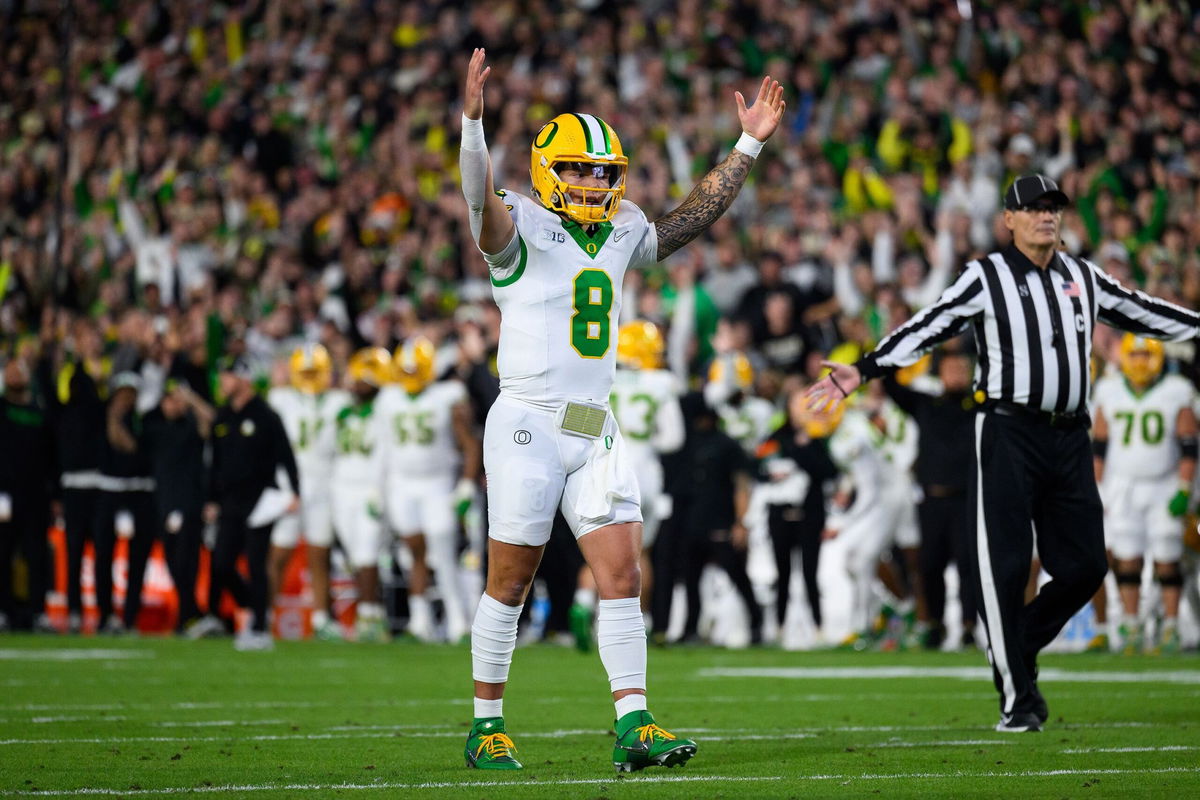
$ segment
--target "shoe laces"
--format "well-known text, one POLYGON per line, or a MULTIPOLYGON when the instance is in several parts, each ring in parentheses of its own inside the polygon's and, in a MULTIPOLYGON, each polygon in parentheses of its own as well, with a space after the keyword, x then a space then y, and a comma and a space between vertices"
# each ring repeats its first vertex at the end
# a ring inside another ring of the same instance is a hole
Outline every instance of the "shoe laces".
POLYGON ((652 741, 660 739, 665 740, 673 740, 678 737, 653 723, 652 723, 635 728, 639 737, 639 741, 652 741))
POLYGON ((481 737, 481 742, 476 752, 476 757, 485 750, 490 757, 494 758, 507 757, 511 755, 511 752, 517 749, 515 745, 506 733, 496 733, 494 734, 488 734, 481 737))

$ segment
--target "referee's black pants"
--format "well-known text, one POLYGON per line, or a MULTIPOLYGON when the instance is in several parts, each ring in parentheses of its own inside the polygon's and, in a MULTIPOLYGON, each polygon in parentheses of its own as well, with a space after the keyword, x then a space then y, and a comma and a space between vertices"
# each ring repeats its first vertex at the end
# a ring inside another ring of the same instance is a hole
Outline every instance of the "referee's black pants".
POLYGON ((1084 423, 1056 428, 1043 418, 1028 415, 1012 416, 991 411, 978 415, 975 428, 975 459, 970 493, 971 529, 968 546, 977 574, 980 605, 988 636, 988 654, 1001 700, 1002 714, 1033 712, 1037 655, 1096 591, 1106 574, 1102 508, 1094 478, 1090 440, 1084 423), (1051 579, 1028 606, 1024 604, 1024 593, 1029 573, 1035 529, 1040 560, 1051 579))

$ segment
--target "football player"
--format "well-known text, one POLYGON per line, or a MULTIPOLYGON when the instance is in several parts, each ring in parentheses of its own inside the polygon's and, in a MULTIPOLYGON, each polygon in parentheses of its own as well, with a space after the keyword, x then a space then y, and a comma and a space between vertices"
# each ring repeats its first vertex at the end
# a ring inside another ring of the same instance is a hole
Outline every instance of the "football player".
POLYGON ((475 720, 464 751, 468 765, 483 769, 520 769, 502 717, 502 696, 507 682, 519 616, 549 535, 556 507, 561 508, 596 579, 600 598, 597 619, 598 648, 608 675, 616 709, 614 764, 619 771, 683 763, 696 753, 696 744, 657 727, 646 702, 646 639, 640 607, 641 518, 638 488, 608 403, 615 368, 614 323, 619 319, 624 272, 662 261, 711 225, 732 204, 765 140, 774 132, 783 114, 782 86, 766 77, 752 106, 735 93, 743 136, 727 158, 705 176, 679 207, 652 223, 634 204, 623 200, 628 162, 615 129, 594 115, 567 113, 550 120, 535 135, 531 155, 532 197, 494 189, 482 122, 484 85, 490 73, 482 48, 470 58, 465 84, 460 169, 471 231, 487 262, 502 321, 498 365, 502 393, 489 412, 483 440, 489 511, 489 572, 472 631, 475 720))
MULTIPOLYGON (((717 411, 722 430, 741 444, 748 454, 754 454, 759 446, 778 425, 780 415, 772 402, 753 393, 755 376, 751 362, 742 352, 729 351, 716 356, 710 366, 704 390, 704 396, 709 405, 717 411)), ((719 325, 728 324, 724 320, 719 325)))
MULTIPOLYGON (((650 553, 662 519, 670 515, 670 497, 665 493, 661 455, 677 451, 683 445, 685 429, 679 402, 682 388, 677 377, 663 368, 665 343, 659 327, 649 321, 633 321, 621 326, 618 332, 616 373, 609 400, 612 412, 627 443, 629 456, 640 491, 643 528, 641 565, 642 575, 641 609, 648 613, 652 587, 650 553)), ((589 650, 596 594, 594 582, 589 567, 581 569, 578 589, 569 616, 570 627, 580 650, 589 650)))
POLYGON ((335 420, 335 446, 331 479, 331 491, 335 530, 355 576, 358 597, 355 634, 358 641, 386 641, 390 634, 381 602, 378 565, 383 546, 383 433, 375 405, 378 393, 390 379, 392 371, 391 355, 385 348, 369 347, 353 353, 347 370, 352 400, 337 413, 335 420))
POLYGON ((413 556, 409 593, 411 619, 410 632, 423 641, 433 638, 432 616, 427 596, 430 565, 436 574, 446 613, 448 639, 454 643, 469 633, 468 605, 459 575, 456 512, 465 513, 474 497, 481 461, 481 446, 471 427, 472 416, 465 387, 456 380, 435 381, 435 348, 430 340, 419 336, 395 349, 393 365, 396 382, 380 391, 375 411, 382 424, 387 518, 392 531, 401 536, 413 556))
POLYGON ((329 575, 333 528, 330 486, 337 414, 351 402, 345 390, 332 389, 333 367, 329 353, 322 344, 309 344, 295 349, 288 360, 290 385, 273 387, 268 394, 268 402, 279 414, 294 452, 304 492, 299 512, 282 517, 273 527, 269 565, 273 602, 282 580, 284 570, 302 534, 305 542, 313 599, 312 626, 317 637, 323 639, 341 639, 340 628, 330 615, 329 575))
POLYGON ((1160 588, 1164 617, 1155 642, 1144 642, 1146 649, 1155 652, 1179 652, 1178 616, 1182 579, 1180 563, 1183 552, 1183 517, 1188 510, 1190 491, 1197 466, 1197 419, 1191 407, 1196 393, 1186 378, 1163 373, 1164 349, 1159 341, 1126 333, 1119 344, 1120 378, 1110 375, 1097 381, 1094 392, 1094 451, 1097 474, 1105 504, 1105 533, 1122 605, 1117 648, 1131 654, 1143 646, 1143 632, 1138 610, 1144 556, 1153 558, 1154 577, 1160 588))

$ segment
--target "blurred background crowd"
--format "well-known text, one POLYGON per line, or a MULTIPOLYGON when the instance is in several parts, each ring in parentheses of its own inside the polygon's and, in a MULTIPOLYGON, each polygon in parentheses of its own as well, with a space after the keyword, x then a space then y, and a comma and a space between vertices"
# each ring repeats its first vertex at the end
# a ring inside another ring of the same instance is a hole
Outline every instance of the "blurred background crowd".
MULTIPOLYGON (((948 285, 964 262, 1008 242, 999 214, 1001 194, 1015 175, 1037 171, 1056 179, 1073 201, 1064 222, 1064 249, 1090 258, 1120 280, 1193 309, 1200 305, 1200 14, 1185 3, 1160 1, 971 3, 966 0, 700 2, 693 0, 450 3, 353 0, 89 0, 64 17, 57 2, 0 0, 0 352, 9 402, 47 409, 77 368, 93 377, 102 403, 114 376, 136 372, 139 412, 154 410, 171 380, 214 402, 218 360, 244 354, 267 375, 300 344, 323 343, 339 376, 353 351, 428 336, 438 348, 441 368, 482 384, 493 367, 499 326, 484 263, 471 239, 456 172, 462 77, 472 47, 486 46, 495 73, 487 85, 485 126, 498 186, 528 192, 527 151, 535 131, 556 113, 580 108, 604 118, 618 131, 630 160, 627 196, 653 219, 675 206, 740 133, 732 95, 768 73, 785 85, 788 113, 731 210, 701 238, 654 269, 628 275, 623 318, 657 322, 673 343, 668 366, 690 389, 702 390, 715 359, 741 353, 754 376, 747 393, 772 404, 781 420, 790 385, 816 376, 823 356, 850 360, 948 285)), ((59 429, 43 492, 48 509, 73 458, 69 431, 59 429)), ((1168 346, 1169 368, 1195 376, 1193 345, 1168 346)), ((1101 361, 1113 356, 1116 338, 1101 331, 1096 344, 1101 361)), ((481 425, 489 392, 472 392, 481 425)), ((3 461, 17 462, 7 439, 3 461)))

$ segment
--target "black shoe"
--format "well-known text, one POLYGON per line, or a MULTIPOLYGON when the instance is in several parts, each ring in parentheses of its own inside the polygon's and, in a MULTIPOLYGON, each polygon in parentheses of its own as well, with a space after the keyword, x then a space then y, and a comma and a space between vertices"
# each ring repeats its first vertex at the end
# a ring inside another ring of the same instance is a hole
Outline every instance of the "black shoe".
POLYGON ((1031 690, 1033 702, 1032 712, 1037 718, 1041 724, 1045 724, 1049 717, 1048 706, 1044 697, 1040 692, 1035 682, 1031 690))
MULTIPOLYGON (((943 624, 938 623, 930 627, 921 638, 921 644, 924 649, 929 650, 940 650, 945 640, 946 629, 943 624)), ((964 633, 964 639, 968 635, 964 633)))
POLYGON ((976 637, 973 629, 968 630, 964 630, 962 634, 960 644, 961 648, 965 650, 970 649, 974 649, 976 646, 976 637))
POLYGON ((1042 726, 1036 714, 1031 712, 1019 712, 1011 714, 1003 714, 995 729, 999 732, 1039 732, 1042 726))

